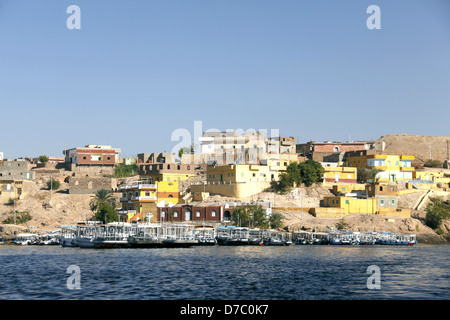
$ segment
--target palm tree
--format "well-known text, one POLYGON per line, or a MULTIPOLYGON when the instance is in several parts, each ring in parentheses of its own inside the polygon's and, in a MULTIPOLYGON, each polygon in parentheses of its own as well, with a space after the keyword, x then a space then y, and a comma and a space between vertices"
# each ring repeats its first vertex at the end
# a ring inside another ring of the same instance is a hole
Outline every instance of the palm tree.
POLYGON ((368 170, 368 175, 371 180, 372 178, 372 184, 374 184, 378 183, 379 179, 379 178, 378 174, 383 171, 383 170, 372 168, 368 170))
POLYGON ((92 211, 96 211, 101 205, 106 205, 115 206, 115 199, 111 191, 106 189, 99 189, 101 190, 97 190, 95 194, 92 198, 90 202, 90 208, 92 211))

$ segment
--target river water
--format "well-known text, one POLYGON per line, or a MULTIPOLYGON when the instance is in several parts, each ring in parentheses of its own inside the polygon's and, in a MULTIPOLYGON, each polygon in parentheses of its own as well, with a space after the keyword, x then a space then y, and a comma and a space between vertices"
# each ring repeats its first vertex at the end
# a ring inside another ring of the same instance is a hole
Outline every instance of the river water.
POLYGON ((286 247, 247 246, 239 247, 223 246, 162 249, 95 249, 65 248, 58 246, 0 246, 0 300, 23 300, 101 300, 110 299, 133 300, 221 300, 225 299, 240 300, 328 300, 403 299, 448 300, 450 296, 450 270, 449 261, 450 245, 418 245, 412 246, 304 246, 294 245, 286 247), (367 271, 374 266, 379 269, 375 274, 367 271))

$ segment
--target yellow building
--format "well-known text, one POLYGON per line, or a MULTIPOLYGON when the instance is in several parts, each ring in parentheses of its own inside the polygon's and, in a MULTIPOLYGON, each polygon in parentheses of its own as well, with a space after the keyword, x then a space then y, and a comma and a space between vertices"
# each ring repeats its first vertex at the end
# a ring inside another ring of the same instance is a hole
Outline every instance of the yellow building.
POLYGON ((412 180, 415 169, 411 164, 412 160, 414 160, 414 156, 402 155, 372 154, 368 154, 363 151, 350 152, 346 159, 347 166, 351 167, 382 170, 377 176, 380 182, 406 182, 412 180))
POLYGON ((146 181, 135 181, 129 184, 120 186, 118 191, 122 193, 120 200, 122 207, 118 212, 118 214, 124 216, 126 221, 137 220, 146 220, 149 214, 151 214, 151 221, 156 221, 157 204, 162 202, 176 204, 179 202, 179 197, 178 182, 162 181, 151 184, 146 181))
POLYGON ((323 202, 323 207, 329 207, 340 208, 344 210, 345 214, 363 213, 368 214, 377 214, 377 199, 375 198, 360 199, 352 197, 348 197, 344 196, 345 197, 324 197, 323 202))
POLYGON ((324 169, 323 181, 326 183, 339 183, 337 182, 345 183, 349 183, 356 184, 357 182, 357 168, 353 167, 323 167, 324 169))
POLYGON ((435 183, 439 183, 446 184, 450 183, 450 174, 446 174, 442 171, 423 170, 419 171, 415 171, 413 174, 413 179, 416 180, 435 183))
POLYGON ((150 183, 154 183, 162 181, 172 182, 177 181, 183 181, 188 179, 197 175, 198 170, 200 169, 200 165, 188 164, 166 163, 157 163, 149 164, 140 164, 139 174, 143 179, 147 179, 150 183))

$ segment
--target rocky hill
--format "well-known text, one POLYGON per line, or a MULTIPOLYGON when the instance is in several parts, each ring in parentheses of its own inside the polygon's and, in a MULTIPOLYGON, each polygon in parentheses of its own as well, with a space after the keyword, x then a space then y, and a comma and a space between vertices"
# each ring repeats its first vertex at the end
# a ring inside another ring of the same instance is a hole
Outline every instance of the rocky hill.
POLYGON ((431 147, 431 159, 442 161, 448 159, 447 148, 447 142, 450 149, 450 136, 427 136, 403 134, 389 134, 381 137, 377 140, 378 142, 385 141, 385 152, 388 153, 410 155, 414 155, 418 161, 422 162, 422 163, 430 159, 430 145, 431 147))

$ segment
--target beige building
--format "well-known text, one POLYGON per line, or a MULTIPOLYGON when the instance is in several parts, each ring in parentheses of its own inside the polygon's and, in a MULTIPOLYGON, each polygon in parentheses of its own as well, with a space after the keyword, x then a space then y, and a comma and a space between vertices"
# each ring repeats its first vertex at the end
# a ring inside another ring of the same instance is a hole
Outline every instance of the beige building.
POLYGON ((10 199, 20 200, 23 199, 33 190, 34 182, 25 180, 0 180, 0 203, 5 204, 3 203, 8 203, 10 199))
POLYGON ((247 197, 261 192, 271 186, 270 185, 271 181, 278 180, 278 171, 274 170, 271 170, 269 166, 259 165, 223 165, 219 166, 207 166, 207 179, 206 183, 191 184, 191 193, 197 194, 201 193, 218 194, 224 196, 240 198, 247 197))

